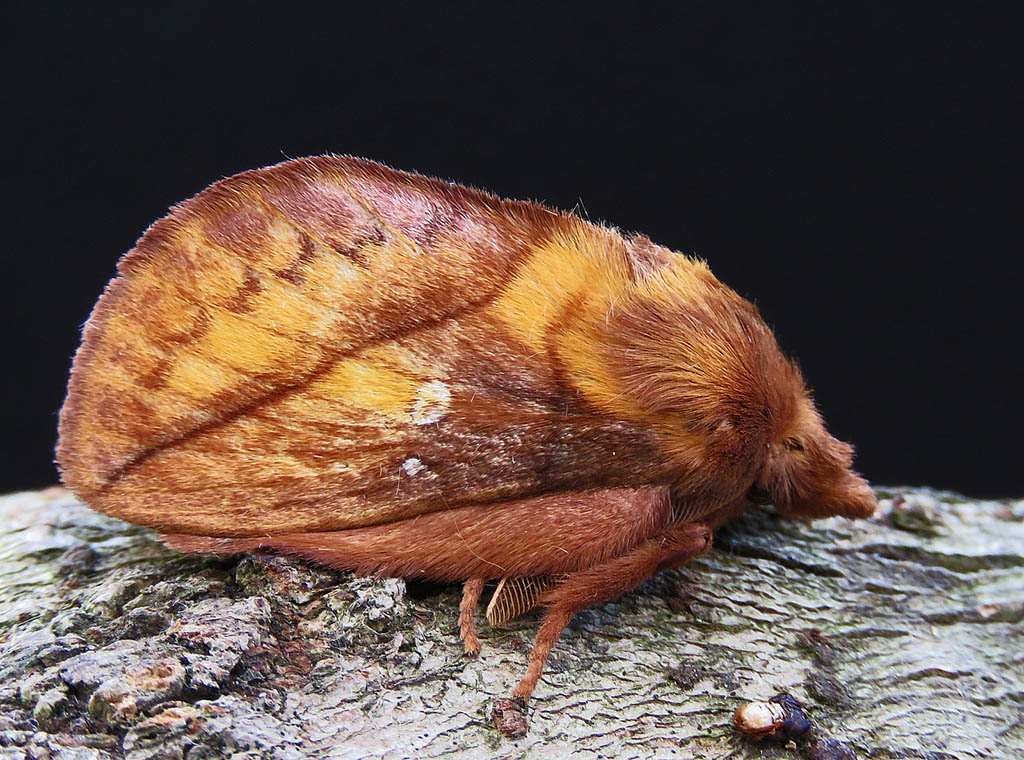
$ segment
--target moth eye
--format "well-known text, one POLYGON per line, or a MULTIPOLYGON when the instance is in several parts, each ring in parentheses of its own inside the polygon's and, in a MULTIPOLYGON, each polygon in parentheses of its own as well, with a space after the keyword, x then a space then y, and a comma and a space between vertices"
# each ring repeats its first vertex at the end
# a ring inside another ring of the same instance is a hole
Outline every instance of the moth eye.
POLYGON ((754 485, 749 490, 747 494, 747 499, 753 503, 759 505, 766 505, 771 503, 772 499, 769 493, 766 489, 756 485, 754 485))
POLYGON ((802 443, 799 439, 794 437, 791 437, 784 440, 783 444, 786 449, 792 451, 804 451, 804 447, 802 443))

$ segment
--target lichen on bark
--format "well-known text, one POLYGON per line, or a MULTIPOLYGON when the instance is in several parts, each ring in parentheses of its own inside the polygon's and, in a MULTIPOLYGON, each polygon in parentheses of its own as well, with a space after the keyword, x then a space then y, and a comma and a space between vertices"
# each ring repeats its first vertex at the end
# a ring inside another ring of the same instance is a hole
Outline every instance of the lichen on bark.
POLYGON ((922 489, 883 490, 882 509, 873 521, 826 520, 810 525, 787 522, 768 512, 751 512, 719 532, 714 550, 685 568, 656 576, 633 594, 579 615, 557 644, 530 708, 530 733, 515 741, 499 735, 486 716, 490 700, 507 694, 522 674, 537 620, 533 614, 501 628, 480 630, 484 651, 479 660, 464 660, 457 634, 458 588, 386 579, 364 579, 273 556, 192 557, 164 549, 152 532, 96 514, 59 489, 0 497, 0 758, 306 758, 557 757, 796 757, 794 748, 745 740, 731 727, 732 712, 744 702, 787 691, 800 699, 822 732, 865 757, 1015 757, 1024 743, 1024 501, 980 502, 922 489))

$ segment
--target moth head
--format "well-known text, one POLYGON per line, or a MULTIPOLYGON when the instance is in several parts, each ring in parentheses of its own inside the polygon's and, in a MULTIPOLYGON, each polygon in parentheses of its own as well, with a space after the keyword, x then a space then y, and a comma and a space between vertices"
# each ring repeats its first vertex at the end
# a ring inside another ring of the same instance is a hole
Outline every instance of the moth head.
POLYGON ((828 433, 821 418, 808 397, 804 396, 798 405, 793 420, 781 429, 777 438, 769 444, 767 460, 759 477, 747 496, 754 503, 772 503, 783 514, 790 517, 817 518, 837 515, 854 518, 872 516, 877 506, 874 494, 863 477, 852 470, 853 449, 851 445, 838 440, 828 433))

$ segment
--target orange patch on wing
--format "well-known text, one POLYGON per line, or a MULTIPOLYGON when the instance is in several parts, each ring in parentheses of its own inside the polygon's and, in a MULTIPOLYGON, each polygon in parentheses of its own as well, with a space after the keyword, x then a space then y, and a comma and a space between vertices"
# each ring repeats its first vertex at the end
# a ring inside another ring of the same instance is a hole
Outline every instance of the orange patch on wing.
POLYGON ((361 357, 340 361, 327 372, 315 379, 307 388, 304 395, 329 399, 348 405, 358 407, 366 412, 374 412, 400 419, 407 418, 415 402, 417 390, 421 383, 415 378, 367 358, 361 357))
POLYGON ((568 304, 584 295, 588 298, 598 298, 620 291, 627 286, 630 272, 622 259, 621 240, 611 237, 601 229, 580 224, 570 233, 561 233, 545 241, 531 251, 530 256, 491 308, 492 313, 518 338, 538 352, 546 351, 552 328, 558 327, 568 304))

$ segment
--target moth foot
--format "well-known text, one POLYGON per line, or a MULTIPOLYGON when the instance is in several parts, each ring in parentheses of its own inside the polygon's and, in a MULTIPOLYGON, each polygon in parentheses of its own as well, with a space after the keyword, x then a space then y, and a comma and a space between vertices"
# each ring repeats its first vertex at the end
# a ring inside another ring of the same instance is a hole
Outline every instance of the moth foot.
POLYGON ((468 659, 476 659, 480 654, 482 649, 482 645, 474 633, 470 633, 469 635, 465 636, 463 641, 464 649, 464 657, 468 659))
POLYGON ((521 697, 514 696, 494 699, 490 712, 490 716, 497 729, 503 734, 511 738, 523 737, 528 732, 528 720, 526 712, 526 702, 521 697))

